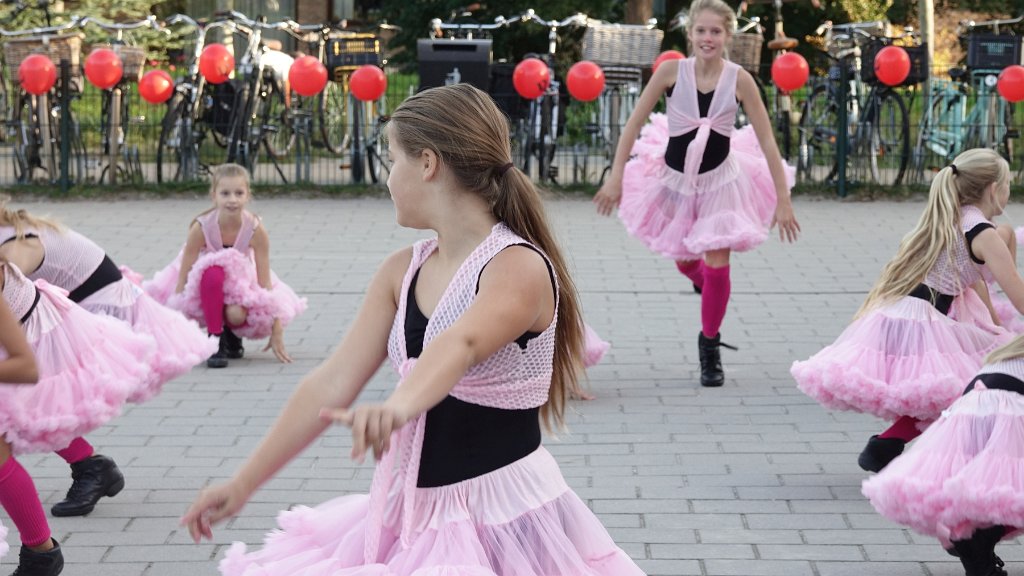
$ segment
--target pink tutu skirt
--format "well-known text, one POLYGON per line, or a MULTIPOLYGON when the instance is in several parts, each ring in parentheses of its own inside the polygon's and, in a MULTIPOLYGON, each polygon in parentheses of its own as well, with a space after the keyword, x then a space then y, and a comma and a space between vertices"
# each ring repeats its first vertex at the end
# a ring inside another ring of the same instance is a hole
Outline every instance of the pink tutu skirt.
POLYGON ((997 292, 994 288, 990 286, 990 295, 993 306, 1002 327, 1017 335, 1024 334, 1024 318, 1013 305, 1005 294, 1001 292, 997 292))
POLYGON ((158 303, 130 279, 139 276, 129 270, 121 269, 126 277, 105 287, 83 300, 80 305, 90 312, 111 316, 127 323, 137 332, 151 336, 155 341, 158 352, 152 357, 151 376, 142 387, 130 396, 129 402, 142 402, 158 394, 165 383, 186 373, 218 350, 218 339, 209 337, 197 324, 180 313, 158 303))
POLYGON ((955 300, 949 316, 945 316, 924 300, 908 296, 873 310, 853 322, 834 342, 807 360, 794 362, 790 370, 800 390, 829 409, 868 413, 887 420, 908 416, 923 420, 933 420, 961 394, 967 382, 977 373, 988 353, 1011 340, 1014 335, 992 324, 987 309, 973 290, 968 290, 955 300))
POLYGON ((589 324, 584 323, 585 340, 584 361, 584 366, 588 368, 595 365, 600 362, 610 347, 610 343, 604 340, 591 328, 589 324))
POLYGON ((863 482, 863 493, 880 514, 893 521, 907 526, 923 534, 937 537, 944 543, 968 538, 976 529, 996 525, 1024 528, 1024 397, 1014 392, 987 388, 977 384, 975 389, 958 400, 918 438, 911 448, 876 475, 863 482))
POLYGON ((230 328, 240 336, 251 339, 268 338, 271 334, 274 320, 279 319, 284 327, 306 308, 306 299, 298 297, 292 289, 271 272, 272 290, 267 290, 259 285, 254 262, 251 258, 233 248, 212 252, 202 252, 189 272, 183 293, 175 294, 180 267, 181 252, 170 265, 155 274, 152 280, 143 283, 144 290, 157 301, 181 312, 205 326, 199 293, 199 285, 204 271, 211 266, 222 266, 225 272, 224 296, 226 305, 238 305, 248 310, 245 325, 230 328))
MULTIPOLYGON (((776 191, 766 162, 752 128, 747 127, 734 131, 731 138, 730 154, 723 164, 708 172, 692 176, 668 168, 663 158, 668 141, 667 120, 663 114, 654 114, 633 148, 633 157, 625 166, 619 215, 628 232, 653 251, 676 260, 694 260, 702 258, 706 251, 721 249, 748 251, 765 242, 776 206, 776 191)), ((794 182, 795 170, 786 164, 786 177, 790 187, 794 182)))
POLYGON ((152 356, 157 352, 152 337, 136 333, 123 322, 106 316, 93 314, 66 299, 65 292, 42 281, 35 281, 41 298, 23 327, 39 368, 39 381, 34 385, 0 385, 0 432, 12 446, 15 454, 52 451, 64 448, 75 438, 83 435, 106 423, 119 414, 123 404, 151 378, 152 356))
MULTIPOLYGON (((314 508, 298 507, 279 514, 280 529, 269 534, 261 551, 246 554, 245 545, 235 542, 219 565, 224 575, 253 576, 530 576, 639 576, 644 574, 614 542, 594 515, 566 484, 552 456, 542 447, 527 457, 493 472, 449 486, 417 489, 412 534, 404 546, 395 523, 385 525, 376 562, 366 562, 364 558, 366 519, 369 512, 369 497, 362 495, 343 496, 314 508)), ((392 501, 388 507, 401 509, 399 503, 392 501)))

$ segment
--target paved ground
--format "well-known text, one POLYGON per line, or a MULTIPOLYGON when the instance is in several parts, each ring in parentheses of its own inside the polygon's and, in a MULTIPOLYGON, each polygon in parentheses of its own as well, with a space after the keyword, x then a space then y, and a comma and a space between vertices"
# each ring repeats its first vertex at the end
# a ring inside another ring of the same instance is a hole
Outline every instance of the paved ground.
MULTIPOLYGON (((963 574, 959 566, 932 541, 891 524, 875 514, 858 490, 865 475, 854 462, 866 438, 883 425, 870 417, 828 412, 797 391, 787 371, 792 360, 808 356, 839 334, 922 207, 921 203, 847 203, 799 199, 796 207, 806 235, 795 247, 771 240, 758 251, 734 258, 732 303, 722 333, 740 352, 724 351, 728 382, 721 390, 701 390, 697 381, 698 298, 669 264, 627 236, 616 220, 597 217, 587 201, 571 199, 550 202, 553 220, 570 253, 590 324, 614 344, 605 362, 590 371, 590 384, 599 399, 571 405, 570 432, 546 441, 568 479, 628 553, 651 575, 917 576, 963 574)), ((348 461, 346 431, 334 429, 257 494, 241 516, 216 533, 216 544, 193 545, 176 522, 201 486, 230 475, 257 442, 302 374, 308 372, 338 341, 359 302, 362 289, 382 256, 422 235, 395 227, 389 200, 274 200, 256 203, 272 234, 272 267, 310 301, 310 308, 286 333, 295 364, 281 365, 255 343, 247 343, 248 357, 219 372, 202 367, 172 383, 153 402, 131 408, 111 425, 89 436, 102 452, 114 456, 126 473, 128 486, 117 498, 103 501, 89 517, 51 520, 55 534, 64 544, 69 576, 213 575, 217 560, 233 539, 258 544, 280 509, 368 489, 372 468, 348 461)), ((175 256, 189 219, 207 205, 200 199, 26 204, 32 212, 54 214, 107 247, 115 259, 149 275, 175 256)), ((69 484, 68 467, 50 454, 24 458, 48 506, 58 500, 69 484)), ((368 387, 363 398, 381 398, 396 378, 385 369, 368 387)), ((1024 549, 1014 543, 999 551, 1014 570, 1024 570, 1024 549)))

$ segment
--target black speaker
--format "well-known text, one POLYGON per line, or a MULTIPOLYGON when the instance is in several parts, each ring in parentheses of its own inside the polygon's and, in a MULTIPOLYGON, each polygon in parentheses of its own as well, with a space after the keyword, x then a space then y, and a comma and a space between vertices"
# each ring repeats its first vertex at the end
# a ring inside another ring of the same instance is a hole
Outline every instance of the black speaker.
POLYGON ((420 39, 416 42, 420 81, 420 90, 445 85, 446 81, 451 82, 455 81, 467 83, 487 92, 490 82, 490 67, 492 56, 492 41, 488 39, 420 39))

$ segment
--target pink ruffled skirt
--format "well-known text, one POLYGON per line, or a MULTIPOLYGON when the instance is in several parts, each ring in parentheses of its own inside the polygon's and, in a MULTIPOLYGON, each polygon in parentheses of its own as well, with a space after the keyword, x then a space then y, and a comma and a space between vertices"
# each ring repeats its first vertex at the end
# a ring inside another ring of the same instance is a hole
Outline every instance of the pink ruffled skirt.
POLYGON ((585 348, 584 353, 584 366, 588 368, 597 364, 600 362, 610 347, 610 343, 604 340, 591 328, 589 324, 584 323, 585 348))
POLYGON ((152 357, 157 351, 151 336, 136 333, 125 323, 110 317, 90 313, 67 299, 65 292, 42 281, 35 281, 40 297, 35 309, 23 325, 27 339, 35 355, 39 370, 39 381, 32 385, 0 385, 0 432, 12 446, 15 453, 46 452, 65 448, 74 438, 86 434, 117 416, 126 400, 151 378, 152 357))
POLYGON ((908 416, 927 421, 932 420, 959 397, 966 385, 981 367, 988 353, 1011 340, 1014 335, 992 324, 987 309, 972 289, 955 300, 949 316, 945 316, 924 300, 908 296, 869 312, 852 323, 834 342, 807 360, 794 362, 790 370, 800 390, 829 409, 868 413, 887 420, 908 416))
MULTIPOLYGON (((709 250, 749 251, 766 240, 776 205, 776 191, 766 162, 752 128, 747 127, 734 131, 731 138, 730 154, 723 164, 708 172, 692 176, 668 168, 663 158, 668 141, 667 121, 663 114, 654 114, 633 148, 633 157, 625 166, 619 215, 628 232, 653 251, 676 260, 696 260, 709 250)), ((787 165, 785 169, 789 187, 794 183, 795 170, 787 165)))
POLYGON ((157 301, 181 312, 205 326, 199 293, 199 286, 204 271, 211 266, 223 266, 225 273, 224 296, 226 305, 238 305, 248 310, 245 325, 230 328, 240 336, 252 339, 260 339, 270 337, 274 320, 279 319, 284 327, 306 309, 306 299, 298 297, 292 289, 271 272, 271 291, 259 286, 254 260, 233 248, 212 252, 203 252, 189 272, 183 293, 175 294, 180 267, 181 254, 169 265, 155 274, 152 280, 143 283, 144 290, 157 301))
POLYGON ((907 526, 920 533, 936 537, 945 543, 968 538, 976 529, 996 525, 1024 528, 1024 397, 1014 392, 986 388, 980 386, 955 402, 916 441, 909 450, 891 463, 882 472, 863 482, 863 493, 880 514, 893 521, 907 526))
MULTIPOLYGON (((219 565, 224 575, 265 576, 532 576, 576 575, 583 576, 639 576, 644 574, 614 542, 594 515, 564 482, 555 460, 541 447, 530 456, 490 473, 449 486, 417 489, 412 533, 404 546, 396 522, 384 526, 377 561, 365 562, 364 545, 370 497, 363 495, 342 496, 314 508, 298 507, 279 514, 280 529, 269 534, 261 551, 246 554, 245 545, 235 542, 219 565)), ((389 502, 390 509, 401 509, 400 502, 389 502)))
POLYGON ((121 269, 126 277, 105 287, 83 300, 80 305, 90 312, 111 316, 127 323, 137 332, 151 336, 155 341, 158 352, 152 357, 151 378, 128 398, 132 402, 142 402, 157 395, 165 383, 186 373, 218 350, 218 340, 210 337, 193 321, 188 319, 181 313, 160 304, 144 292, 141 288, 130 279, 138 276, 129 270, 121 269))

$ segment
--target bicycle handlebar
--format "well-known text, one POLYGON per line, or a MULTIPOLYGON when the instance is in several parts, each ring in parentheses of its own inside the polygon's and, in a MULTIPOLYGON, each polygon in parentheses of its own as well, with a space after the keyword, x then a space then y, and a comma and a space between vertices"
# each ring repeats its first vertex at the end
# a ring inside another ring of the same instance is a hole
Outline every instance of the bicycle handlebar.
POLYGON ((975 28, 983 27, 992 28, 995 33, 998 33, 999 26, 1019 23, 1024 21, 1024 14, 1015 18, 1005 19, 1000 19, 977 22, 973 20, 963 20, 959 22, 957 29, 957 35, 960 36, 973 32, 975 28))
POLYGON ((125 23, 107 22, 91 16, 82 18, 79 25, 83 27, 90 23, 107 30, 116 30, 118 31, 138 29, 148 27, 155 29, 161 29, 160 24, 157 20, 155 15, 151 15, 143 20, 135 22, 125 23))
POLYGON ((45 27, 36 27, 31 29, 11 31, 0 29, 0 36, 5 37, 16 37, 38 35, 58 34, 72 29, 81 27, 82 17, 77 16, 73 16, 69 22, 61 25, 45 27))

